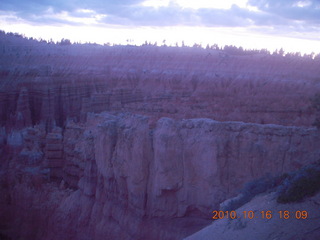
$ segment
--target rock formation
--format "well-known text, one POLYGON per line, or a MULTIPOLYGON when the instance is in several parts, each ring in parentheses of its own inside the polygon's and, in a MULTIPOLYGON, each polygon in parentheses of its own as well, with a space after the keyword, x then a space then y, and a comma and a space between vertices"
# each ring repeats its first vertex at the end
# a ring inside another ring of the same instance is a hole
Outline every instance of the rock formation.
MULTIPOLYGON (((238 122, 220 122, 209 119, 192 119, 179 121, 162 117, 157 123, 155 129, 151 129, 147 117, 129 114, 112 115, 104 113, 101 114, 89 114, 85 125, 69 121, 62 136, 59 128, 47 134, 43 148, 45 155, 43 163, 38 165, 44 167, 25 173, 32 165, 27 160, 19 164, 25 178, 31 178, 31 187, 25 182, 20 183, 10 182, 7 190, 12 196, 9 206, 14 209, 20 209, 19 197, 14 197, 17 190, 21 194, 31 194, 35 187, 52 189, 51 181, 57 182, 57 188, 51 196, 47 191, 37 193, 40 198, 47 197, 51 201, 59 201, 53 197, 58 197, 61 202, 57 208, 40 214, 50 214, 50 218, 42 223, 48 230, 38 234, 34 239, 84 239, 92 237, 96 239, 111 239, 121 235, 121 239, 180 239, 208 224, 213 209, 219 209, 219 203, 238 192, 244 183, 269 173, 275 174, 290 171, 318 158, 320 137, 315 129, 274 125, 249 124, 238 122), (10 187, 15 185, 20 186, 18 190, 10 187)), ((27 221, 26 216, 10 211, 11 216, 27 221)), ((26 141, 27 135, 22 135, 22 141, 26 141)), ((17 167, 12 167, 12 171, 17 171, 17 167)), ((27 211, 35 213, 32 208, 27 211)), ((30 201, 37 201, 31 197, 30 201)))
POLYGON ((287 58, 258 53, 239 56, 225 54, 221 50, 165 47, 99 46, 60 46, 21 41, 18 56, 14 47, 16 40, 5 35, 0 38, 0 44, 5 50, 0 59, 0 151, 1 155, 0 170, 0 238, 11 239, 53 240, 118 239, 183 239, 211 223, 212 210, 218 209, 221 202, 236 195, 238 190, 248 181, 269 174, 275 175, 296 169, 319 158, 320 131, 311 126, 314 116, 309 100, 319 89, 317 78, 319 74, 318 60, 302 58, 287 58))
POLYGON ((88 111, 98 113, 104 111, 131 112, 149 116, 151 122, 155 123, 161 117, 168 117, 176 119, 189 118, 209 118, 221 121, 239 121, 265 124, 270 123, 283 125, 310 126, 314 120, 314 113, 310 106, 310 99, 319 90, 319 58, 315 59, 289 56, 285 57, 256 52, 237 55, 214 49, 140 46, 114 46, 78 45, 64 46, 33 42, 29 40, 24 41, 1 34, 0 45, 6 49, 0 59, 0 73, 2 72, 0 84, 0 125, 12 125, 11 115, 23 117, 25 124, 38 124, 44 121, 49 132, 55 125, 63 127, 68 118, 78 121, 84 119, 88 111), (23 51, 24 47, 29 50, 23 51))

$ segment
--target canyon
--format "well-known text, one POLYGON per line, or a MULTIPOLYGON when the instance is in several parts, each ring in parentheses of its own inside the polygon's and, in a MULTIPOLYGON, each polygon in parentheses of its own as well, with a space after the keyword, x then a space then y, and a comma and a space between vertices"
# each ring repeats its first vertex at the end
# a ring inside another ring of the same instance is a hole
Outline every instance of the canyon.
POLYGON ((0 40, 0 140, 0 179, 1 189, 0 204, 0 237, 4 239, 78 239, 182 239, 211 224, 212 210, 218 210, 221 202, 237 195, 239 190, 246 182, 268 175, 277 175, 292 171, 319 159, 320 131, 311 125, 317 117, 310 100, 320 89, 319 58, 273 55, 265 53, 248 51, 241 54, 232 54, 220 49, 208 49, 184 47, 152 46, 102 46, 93 44, 64 46, 27 39, 14 35, 1 33, 0 40))

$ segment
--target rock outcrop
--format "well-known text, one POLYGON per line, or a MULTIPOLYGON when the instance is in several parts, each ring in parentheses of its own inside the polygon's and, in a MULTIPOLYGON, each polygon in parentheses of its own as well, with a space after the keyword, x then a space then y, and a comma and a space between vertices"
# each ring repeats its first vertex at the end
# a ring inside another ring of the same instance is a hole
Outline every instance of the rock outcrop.
POLYGON ((62 169, 64 165, 63 150, 63 142, 62 129, 56 127, 54 130, 46 135, 46 140, 45 155, 47 163, 47 168, 49 168, 51 173, 52 178, 53 177, 62 177, 62 169))
POLYGON ((320 138, 319 131, 311 126, 316 114, 310 106, 310 98, 319 91, 319 58, 274 56, 263 52, 256 52, 237 55, 216 49, 189 48, 81 45, 62 46, 29 40, 0 32, 0 47, 3 51, 0 60, 0 239, 47 240, 128 239, 183 239, 211 223, 212 210, 218 209, 220 203, 230 197, 234 197, 245 182, 269 174, 279 174, 296 169, 318 159, 320 138))
MULTIPOLYGON (((219 203, 228 198, 235 195, 245 182, 263 176, 268 173, 278 174, 293 170, 318 159, 320 138, 316 129, 273 125, 249 124, 238 122, 220 122, 209 119, 174 120, 169 118, 163 118, 158 121, 155 128, 151 128, 147 117, 129 114, 112 115, 103 113, 87 115, 87 124, 79 124, 69 121, 63 133, 58 128, 47 134, 43 149, 48 166, 40 163, 41 168, 23 176, 32 176, 30 186, 23 182, 18 184, 19 193, 29 195, 34 186, 52 189, 45 193, 49 203, 43 208, 48 209, 51 202, 55 202, 52 198, 58 194, 61 203, 50 211, 42 211, 41 214, 50 214, 49 220, 42 222, 47 230, 37 234, 33 239, 111 239, 115 238, 128 239, 182 239, 210 223, 211 213, 214 209, 219 209, 219 203), (49 181, 50 177, 54 177, 54 182, 49 181), (56 181, 56 187, 50 187, 56 181), (45 171, 49 167, 51 172, 45 171), (62 155, 64 160, 60 161, 62 155)), ((10 210, 20 207, 19 198, 14 197, 17 189, 7 186, 7 191, 11 197, 10 210)), ((26 218, 16 212, 8 212, 12 218, 26 218)), ((35 200, 30 195, 29 199, 31 206, 35 200)), ((27 164, 20 171, 25 171, 27 164)))
POLYGON ((6 50, 0 58, 0 125, 11 125, 15 122, 22 127, 45 123, 48 132, 56 126, 64 127, 66 120, 85 121, 86 112, 98 113, 103 111, 130 112, 149 116, 153 125, 160 117, 168 117, 176 119, 191 118, 210 118, 222 121, 239 121, 256 123, 304 126, 311 126, 315 117, 309 100, 320 90, 318 78, 320 74, 319 59, 288 56, 276 56, 265 53, 256 52, 237 55, 216 49, 161 47, 108 46, 82 45, 63 46, 26 41, 0 34, 0 45, 6 50), (24 51, 24 47, 30 50, 24 51))

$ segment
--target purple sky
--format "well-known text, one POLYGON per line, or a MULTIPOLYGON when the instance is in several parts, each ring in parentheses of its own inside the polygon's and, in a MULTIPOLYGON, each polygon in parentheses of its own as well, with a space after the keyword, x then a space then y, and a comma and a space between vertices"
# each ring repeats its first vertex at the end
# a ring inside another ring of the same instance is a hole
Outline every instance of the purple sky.
POLYGON ((30 37, 59 40, 66 37, 74 41, 88 41, 102 43, 108 42, 115 43, 127 43, 140 44, 146 41, 162 43, 165 39, 167 44, 173 44, 177 41, 180 46, 183 39, 186 44, 191 45, 196 42, 204 45, 217 43, 221 45, 231 44, 248 48, 259 48, 278 49, 282 47, 287 51, 320 52, 320 0, 314 0, 210 0, 119 0, 115 1, 107 0, 73 0, 69 1, 63 0, 0 0, 0 29, 7 31, 22 33, 30 37))

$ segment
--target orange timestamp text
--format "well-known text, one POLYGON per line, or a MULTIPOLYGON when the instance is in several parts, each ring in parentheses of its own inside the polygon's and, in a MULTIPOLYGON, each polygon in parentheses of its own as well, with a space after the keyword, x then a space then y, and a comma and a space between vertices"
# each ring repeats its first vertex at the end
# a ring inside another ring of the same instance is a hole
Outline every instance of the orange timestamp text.
POLYGON ((308 215, 308 211, 304 210, 300 211, 301 210, 293 211, 283 210, 274 212, 270 210, 264 211, 243 211, 240 213, 235 212, 237 211, 220 211, 214 210, 216 211, 212 211, 213 216, 212 217, 214 220, 227 218, 230 219, 234 219, 242 217, 245 219, 255 219, 259 218, 266 219, 270 219, 276 216, 281 219, 288 219, 292 218, 299 219, 307 219, 309 214, 308 215))

